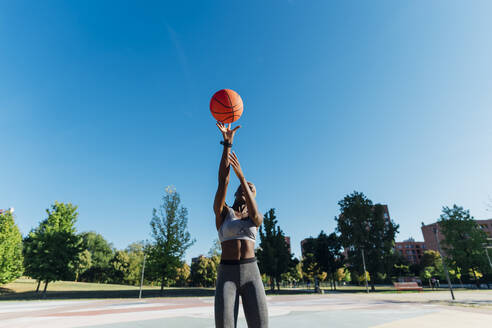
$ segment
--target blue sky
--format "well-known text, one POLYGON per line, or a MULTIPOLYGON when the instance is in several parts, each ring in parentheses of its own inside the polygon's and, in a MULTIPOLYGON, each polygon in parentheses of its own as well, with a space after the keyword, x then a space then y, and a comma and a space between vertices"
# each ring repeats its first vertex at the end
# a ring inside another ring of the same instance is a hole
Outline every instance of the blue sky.
MULTIPOLYGON (((324 1, 147 1, 0 1, 0 112, 2 116, 0 176, 0 208, 15 207, 17 223, 24 234, 45 218, 45 209, 56 200, 79 205, 78 231, 97 231, 120 249, 132 242, 149 238, 152 208, 157 207, 167 185, 175 186, 189 212, 189 231, 198 240, 186 255, 187 259, 209 250, 216 235, 212 207, 221 147, 220 136, 208 108, 210 96, 221 88, 232 88, 241 94, 245 107, 234 146, 247 178, 257 184, 259 209, 276 208, 279 224, 292 241, 293 252, 300 256, 300 239, 334 229, 339 200, 356 189, 376 202, 388 204, 392 219, 401 225, 397 241, 411 237, 421 241, 420 222, 430 223, 438 218, 443 205, 457 204, 469 209, 476 218, 492 217, 485 204, 492 193, 492 62, 490 2, 436 1, 429 2, 359 1, 344 2, 324 1)), ((229 202, 239 181, 232 175, 229 202)))

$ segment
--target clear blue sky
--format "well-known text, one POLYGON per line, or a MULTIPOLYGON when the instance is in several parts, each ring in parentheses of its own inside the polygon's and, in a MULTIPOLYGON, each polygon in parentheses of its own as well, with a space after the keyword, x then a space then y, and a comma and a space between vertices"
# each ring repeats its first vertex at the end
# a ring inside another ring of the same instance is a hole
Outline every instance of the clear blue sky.
MULTIPOLYGON (((420 222, 431 223, 439 217, 442 206, 456 203, 469 209, 476 218, 491 217, 485 204, 492 193, 492 80, 491 3, 487 1, 405 1, 298 1, 0 1, 0 152, 0 208, 14 207, 23 235, 45 218, 45 209, 56 200, 79 205, 78 231, 96 230, 118 248, 125 248, 129 243, 149 238, 152 208, 157 207, 167 185, 175 186, 189 212, 189 230, 198 242, 187 252, 186 259, 208 251, 216 234, 212 207, 221 148, 220 135, 208 108, 211 95, 220 88, 231 88, 239 92, 246 105, 234 146, 247 178, 257 184, 259 209, 276 208, 280 226, 292 239, 293 252, 300 256, 300 239, 334 229, 339 200, 356 189, 376 202, 388 204, 392 219, 401 225, 398 241, 412 236, 421 241, 420 222)), ((235 176, 231 176, 231 189, 239 185, 235 176)), ((227 200, 232 203, 232 189, 227 200)))

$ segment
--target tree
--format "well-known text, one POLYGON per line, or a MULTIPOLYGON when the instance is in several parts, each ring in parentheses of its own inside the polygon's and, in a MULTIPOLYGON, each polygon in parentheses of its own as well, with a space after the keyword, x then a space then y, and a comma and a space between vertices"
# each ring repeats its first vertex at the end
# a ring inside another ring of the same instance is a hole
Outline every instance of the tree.
MULTIPOLYGON (((394 242, 395 236, 398 231, 399 226, 389 219, 384 217, 384 206, 379 204, 373 205, 372 201, 363 194, 355 191, 351 194, 346 196, 338 203, 340 207, 340 215, 334 219, 337 221, 337 230, 340 234, 340 238, 343 246, 349 250, 348 255, 348 262, 352 270, 360 274, 357 275, 364 277, 361 252, 364 251, 367 270, 372 278, 377 277, 377 272, 384 272, 393 266, 387 259, 394 253, 394 242)), ((374 279, 371 279, 371 289, 375 291, 374 279)))
POLYGON ((88 250, 91 255, 91 266, 80 275, 80 281, 104 283, 111 281, 111 270, 110 261, 114 258, 115 250, 111 243, 108 242, 102 235, 92 231, 88 232, 84 232, 80 236, 82 239, 82 248, 88 250))
POLYGON ((176 280, 177 270, 181 265, 183 257, 186 251, 194 242, 191 238, 190 234, 187 230, 188 212, 186 208, 182 206, 179 194, 173 188, 167 187, 165 195, 161 198, 163 202, 158 209, 153 208, 153 216, 150 223, 152 234, 154 240, 149 250, 149 266, 152 275, 161 281, 161 296, 163 292, 163 288, 176 280))
POLYGON ((302 262, 300 261, 296 258, 292 259, 292 263, 287 272, 283 273, 281 276, 282 281, 286 281, 290 284, 294 283, 294 284, 302 280, 303 279, 302 266, 302 262))
POLYGON ((139 285, 140 283, 143 263, 144 257, 144 251, 145 245, 143 241, 130 244, 125 250, 128 256, 129 260, 129 264, 127 274, 125 277, 125 282, 131 285, 139 285))
POLYGON ((334 233, 327 235, 322 230, 319 235, 315 240, 315 245, 314 254, 315 260, 319 266, 320 271, 325 272, 329 275, 331 280, 333 283, 333 287, 336 291, 336 283, 335 285, 336 278, 335 276, 337 271, 343 264, 343 255, 341 254, 341 250, 342 246, 339 237, 334 233))
POLYGON ((43 266, 42 251, 42 243, 41 239, 38 234, 37 230, 31 230, 28 234, 23 240, 24 275, 31 277, 37 280, 36 294, 37 292, 38 294, 41 282, 39 271, 39 268, 43 266))
POLYGON ((327 236, 322 230, 317 238, 310 237, 306 239, 303 245, 304 256, 303 261, 303 270, 309 281, 316 277, 321 280, 325 280, 329 275, 332 288, 336 290, 336 275, 337 269, 343 265, 343 256, 341 253, 341 244, 340 240, 334 232, 327 236))
POLYGON ((26 253, 29 271, 34 279, 45 282, 44 293, 45 295, 49 282, 53 281, 73 279, 74 273, 72 269, 82 249, 81 244, 81 238, 76 233, 75 224, 78 216, 77 207, 69 203, 68 204, 56 202, 51 208, 46 210, 48 218, 41 222, 37 229, 31 232, 26 240, 29 247, 33 250, 26 253))
POLYGON ((454 263, 462 269, 462 272, 471 272, 475 280, 478 289, 480 288, 479 277, 475 272, 480 272, 484 269, 487 269, 488 264, 486 258, 485 250, 483 246, 486 243, 487 237, 486 233, 481 229, 469 212, 469 210, 464 210, 463 208, 454 204, 452 208, 447 207, 443 207, 442 213, 438 222, 444 238, 442 242, 442 247, 450 265, 454 263))
POLYGON ((8 212, 0 213, 0 285, 3 284, 8 283, 18 278, 22 275, 23 270, 22 237, 18 228, 14 221, 12 213, 8 212))
POLYGON ((280 288, 281 275, 286 272, 292 264, 292 255, 285 240, 285 236, 283 232, 277 224, 275 213, 275 209, 271 208, 264 216, 263 225, 259 228, 260 244, 256 254, 260 271, 267 274, 270 278, 272 292, 274 289, 274 279, 276 282, 278 291, 280 288))
POLYGON ((181 267, 177 268, 177 278, 175 284, 177 286, 183 287, 188 285, 190 281, 191 269, 189 265, 187 263, 183 262, 181 267))
POLYGON ((358 274, 355 275, 356 279, 359 283, 360 284, 366 281, 370 282, 371 281, 371 277, 369 272, 367 271, 366 270, 364 275, 364 273, 358 274))
POLYGON ((435 277, 444 278, 444 272, 443 268, 442 259, 438 251, 430 250, 426 250, 423 255, 421 259, 421 264, 423 268, 420 274, 421 280, 428 280, 429 286, 432 287, 431 282, 430 283, 431 278, 435 277))
MULTIPOLYGON (((409 275, 410 273, 410 264, 408 260, 401 254, 397 251, 393 254, 393 255, 391 259, 389 261, 392 265, 392 267, 388 270, 392 279, 398 280, 400 277, 409 275)), ((420 269, 419 272, 420 274, 420 269)))
POLYGON ((204 256, 200 256, 191 266, 191 275, 190 275, 193 286, 204 287, 214 287, 217 277, 217 268, 218 264, 216 260, 204 256))
POLYGON ((302 276, 304 280, 309 282, 314 281, 315 277, 319 275, 321 271, 320 267, 316 260, 314 253, 314 249, 315 245, 314 242, 314 238, 309 238, 303 245, 304 251, 304 255, 302 261, 302 276))
POLYGON ((438 251, 430 250, 426 250, 423 255, 421 259, 421 263, 424 267, 431 266, 438 268, 442 268, 442 260, 441 256, 438 251))
POLYGON ((115 254, 113 258, 110 262, 111 268, 111 283, 122 284, 127 283, 129 274, 130 264, 130 258, 128 253, 119 249, 115 254))
POLYGON ((79 276, 89 269, 90 268, 92 264, 91 257, 91 253, 86 249, 85 249, 81 252, 80 252, 75 260, 72 265, 72 270, 74 271, 75 275, 75 281, 78 281, 79 276))
POLYGON ((350 272, 345 266, 337 269, 336 278, 336 279, 339 283, 343 281, 347 283, 348 283, 351 281, 351 277, 350 272))
POLYGON ((399 277, 406 277, 410 273, 409 266, 410 265, 400 264, 394 264, 394 268, 396 273, 399 277))
POLYGON ((208 253, 208 256, 211 257, 216 256, 220 257, 221 255, 221 244, 219 240, 220 239, 215 238, 213 242, 213 244, 208 253))

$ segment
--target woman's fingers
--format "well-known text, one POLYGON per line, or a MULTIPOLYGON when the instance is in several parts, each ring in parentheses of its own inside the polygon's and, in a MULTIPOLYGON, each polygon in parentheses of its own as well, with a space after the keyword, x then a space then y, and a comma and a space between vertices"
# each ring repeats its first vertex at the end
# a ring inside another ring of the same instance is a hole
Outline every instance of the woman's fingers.
POLYGON ((225 132, 224 129, 223 124, 222 124, 218 122, 217 121, 216 125, 219 129, 221 132, 225 132))
POLYGON ((230 162, 237 166, 239 164, 238 161, 236 157, 234 157, 233 153, 229 153, 229 158, 230 162))
POLYGON ((233 132, 234 132, 240 128, 242 126, 239 125, 235 127, 232 131, 233 132))

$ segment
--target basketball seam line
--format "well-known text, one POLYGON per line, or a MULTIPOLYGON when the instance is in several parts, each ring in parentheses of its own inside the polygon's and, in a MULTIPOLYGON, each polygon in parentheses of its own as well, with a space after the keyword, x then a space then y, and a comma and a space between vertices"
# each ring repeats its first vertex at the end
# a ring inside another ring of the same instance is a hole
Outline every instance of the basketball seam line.
POLYGON ((234 107, 238 106, 238 104, 233 106, 231 105, 232 106, 228 106, 219 101, 215 96, 213 99, 226 108, 234 109, 234 107))
MULTIPOLYGON (((228 112, 219 112, 211 110, 212 113, 219 114, 227 114, 229 113, 228 112)), ((240 108, 236 109, 232 110, 234 111, 229 112, 230 113, 233 113, 241 110, 243 108, 240 108)))
MULTIPOLYGON (((227 97, 229 101, 231 108, 232 109, 234 109, 232 102, 229 96, 228 92, 226 92, 227 97)), ((232 113, 232 119, 234 122, 234 110, 232 113)))
POLYGON ((232 116, 229 116, 223 119, 223 121, 225 121, 231 118, 233 118, 234 115, 230 115, 232 116))

